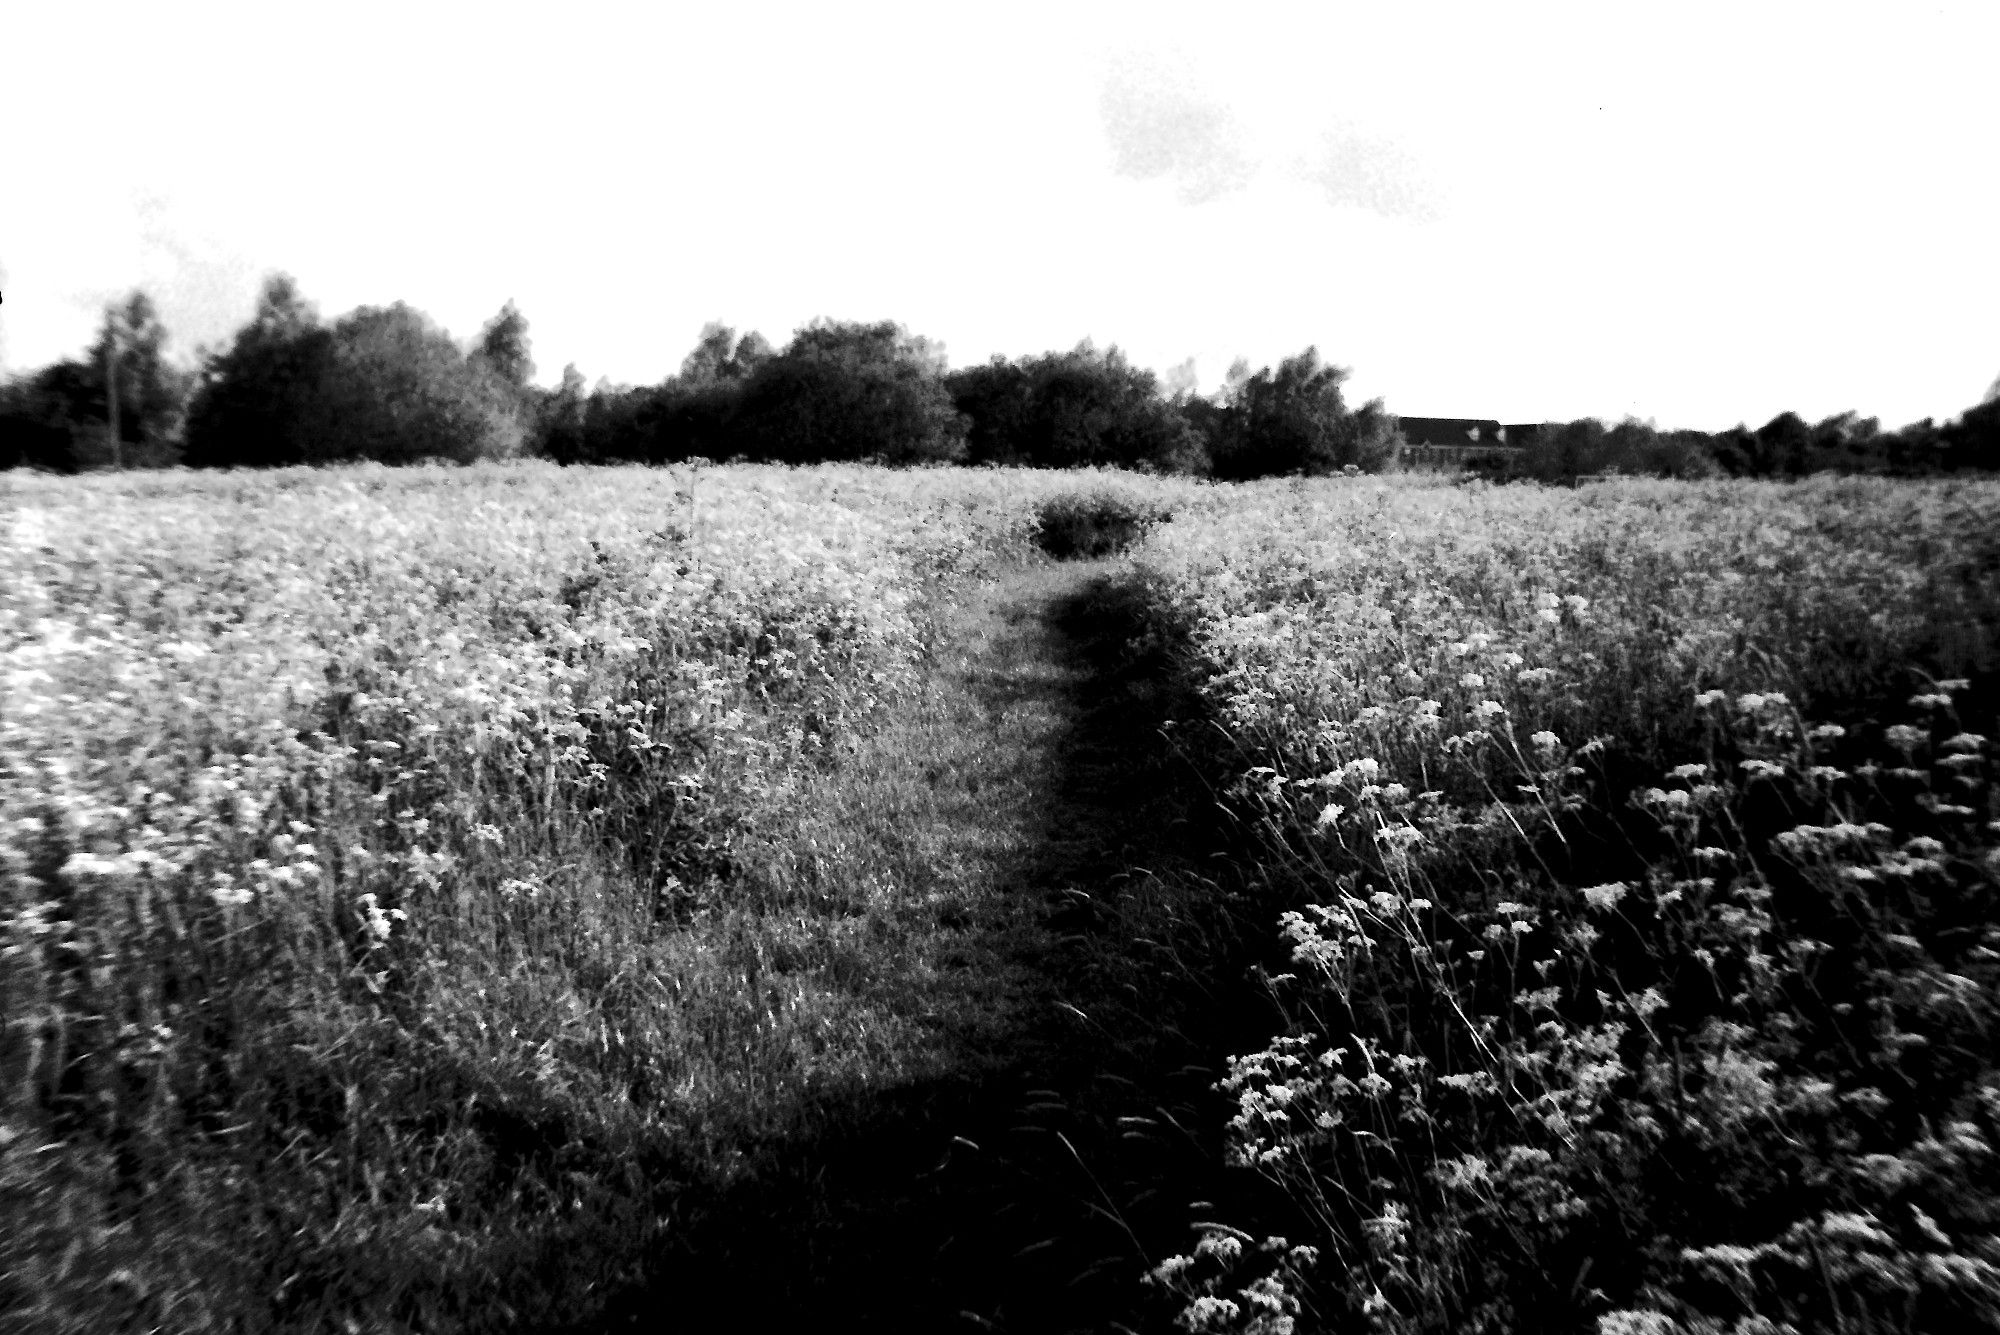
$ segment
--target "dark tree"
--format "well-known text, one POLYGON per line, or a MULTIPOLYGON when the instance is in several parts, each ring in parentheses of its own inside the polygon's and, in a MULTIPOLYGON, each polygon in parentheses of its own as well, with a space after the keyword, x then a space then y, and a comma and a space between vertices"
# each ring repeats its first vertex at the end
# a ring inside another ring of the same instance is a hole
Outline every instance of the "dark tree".
POLYGON ((119 449, 111 451, 102 430, 95 434, 100 448, 88 462, 119 462, 135 466, 157 466, 174 462, 178 455, 192 378, 172 366, 166 357, 167 332, 149 296, 136 290, 121 302, 109 305, 85 365, 96 371, 96 403, 104 421, 108 417, 110 396, 105 381, 106 371, 115 369, 118 409, 119 449))
POLYGON ((1053 353, 1012 363, 1001 359, 953 373, 948 379, 957 408, 970 420, 969 455, 970 461, 1057 467, 1100 465, 1204 472, 1207 460, 1200 438, 1176 405, 1162 396, 1154 373, 1131 366, 1116 346, 1100 353, 1087 341, 1068 353, 1053 353))
POLYGON ((487 322, 472 355, 474 360, 490 369, 503 382, 519 390, 525 390, 532 379, 535 368, 530 352, 531 346, 526 318, 510 298, 496 316, 487 322))
POLYGON ((197 466, 267 466, 355 459, 401 462, 436 457, 465 461, 518 453, 525 439, 523 399, 488 366, 465 356, 444 332, 407 305, 360 309, 325 328, 287 276, 268 280, 256 315, 225 352, 210 359, 190 414, 186 461, 197 466))
POLYGON ((965 421, 953 405, 943 381, 943 356, 932 344, 891 322, 864 324, 820 320, 798 331, 783 351, 758 365, 744 383, 741 406, 729 432, 732 441, 750 457, 786 462, 874 458, 890 463, 947 462, 961 458, 965 450, 965 421))
POLYGON ((61 360, 35 373, 0 385, 0 468, 29 467, 72 474, 82 466, 79 436, 102 431, 102 421, 88 418, 89 405, 97 396, 98 380, 82 362, 61 360))
POLYGON ((187 419, 185 461, 195 467, 242 467, 279 466, 305 462, 317 452, 314 434, 323 428, 323 389, 331 366, 333 339, 288 274, 275 274, 266 280, 253 320, 237 333, 229 348, 206 359, 187 419))
POLYGON ((1016 465, 1034 463, 1037 409, 1032 375, 1026 366, 996 354, 987 364, 959 369, 946 378, 956 408, 968 421, 968 463, 1016 465))
POLYGON ((769 343, 760 333, 753 331, 739 337, 731 327, 715 321, 704 326, 696 347, 684 360, 677 379, 683 387, 691 388, 719 382, 741 382, 776 353, 769 343))
POLYGON ((332 350, 309 462, 358 457, 396 464, 434 457, 464 462, 519 454, 525 437, 518 400, 484 368, 469 361, 445 332, 412 307, 398 303, 385 308, 362 308, 342 318, 331 330, 332 350))
POLYGON ((1781 473, 1790 476, 1799 476, 1809 471, 1811 459, 1812 429, 1796 412, 1785 411, 1754 432, 1757 453, 1755 470, 1758 475, 1767 476, 1781 473))
POLYGON ((1990 396, 1979 405, 1968 410, 1942 431, 1942 466, 1952 470, 2000 471, 2000 400, 1990 396))
POLYGON ((177 460, 192 377, 171 364, 166 354, 167 333, 149 296, 136 291, 107 306, 94 344, 83 358, 58 361, 0 391, 0 467, 22 464, 65 471, 117 463, 134 466, 161 466, 177 460), (118 407, 118 437, 115 444, 109 433, 111 408, 107 372, 116 380, 118 407))
POLYGON ((585 428, 588 403, 584 377, 573 362, 564 367, 560 384, 540 400, 538 409, 537 438, 538 452, 560 464, 587 462, 585 428))
POLYGON ((1352 466, 1373 471, 1393 457, 1397 440, 1392 421, 1379 403, 1370 403, 1364 413, 1349 413, 1340 388, 1349 372, 1321 362, 1315 348, 1309 349, 1250 376, 1242 363, 1233 368, 1220 405, 1223 411, 1214 417, 1209 447, 1217 476, 1237 479, 1289 473, 1321 474, 1352 466))

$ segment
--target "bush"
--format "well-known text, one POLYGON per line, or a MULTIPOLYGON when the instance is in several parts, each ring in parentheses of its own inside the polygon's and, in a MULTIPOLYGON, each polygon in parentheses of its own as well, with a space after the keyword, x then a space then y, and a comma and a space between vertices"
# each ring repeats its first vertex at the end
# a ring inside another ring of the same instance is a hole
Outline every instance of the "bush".
POLYGON ((1034 540, 1042 550, 1057 559, 1099 558, 1121 553, 1141 538, 1154 525, 1172 519, 1171 511, 1109 491, 1061 493, 1039 504, 1034 540))

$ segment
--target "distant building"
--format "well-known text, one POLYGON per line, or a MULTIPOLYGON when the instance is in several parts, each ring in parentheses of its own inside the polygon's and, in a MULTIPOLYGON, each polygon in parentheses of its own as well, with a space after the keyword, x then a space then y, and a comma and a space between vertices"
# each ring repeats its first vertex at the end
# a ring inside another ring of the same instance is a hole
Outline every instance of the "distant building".
POLYGON ((1402 459, 1406 464, 1443 466, 1460 465, 1477 460, 1507 457, 1532 438, 1538 429, 1538 424, 1504 424, 1494 419, 1465 419, 1399 416, 1398 422, 1405 441, 1402 459))

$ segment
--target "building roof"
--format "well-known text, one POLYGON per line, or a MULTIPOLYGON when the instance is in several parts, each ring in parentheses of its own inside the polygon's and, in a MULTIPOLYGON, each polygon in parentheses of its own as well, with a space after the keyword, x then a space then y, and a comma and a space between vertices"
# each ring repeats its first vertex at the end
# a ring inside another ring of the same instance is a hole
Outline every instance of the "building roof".
POLYGON ((1507 431, 1497 419, 1466 419, 1398 416, 1398 423, 1406 442, 1411 445, 1471 447, 1494 447, 1508 444, 1507 431))

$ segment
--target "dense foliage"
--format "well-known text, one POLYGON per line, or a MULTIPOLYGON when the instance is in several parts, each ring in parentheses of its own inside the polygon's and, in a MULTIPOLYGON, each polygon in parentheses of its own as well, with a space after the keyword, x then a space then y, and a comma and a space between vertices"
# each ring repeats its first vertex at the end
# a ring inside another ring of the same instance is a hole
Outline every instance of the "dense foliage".
POLYGON ((510 377, 524 374, 525 338, 505 315, 487 330, 487 346, 470 358, 441 330, 407 305, 359 309, 324 327, 285 277, 268 282, 254 320, 240 332, 229 349, 209 360, 189 409, 184 461, 195 466, 274 466, 354 460, 400 463, 432 458, 461 462, 514 456, 526 441, 524 385, 510 377))
MULTIPOLYGON (((563 463, 672 463, 705 458, 790 463, 867 459, 892 464, 953 462, 1057 468, 1106 466, 1237 480, 1394 467, 1404 456, 1396 419, 1379 399, 1351 410, 1340 389, 1349 374, 1309 348, 1260 371, 1239 362, 1214 396, 1164 391, 1156 375, 1086 341, 1071 350, 947 370, 941 348, 895 324, 815 320, 778 350, 761 336, 710 323, 677 373, 649 386, 587 385, 573 364, 553 391, 535 387, 527 319, 510 300, 465 351, 409 306, 354 311, 327 327, 284 274, 268 280, 252 321, 192 374, 173 366, 156 312, 142 292, 109 306, 92 352, 0 386, 0 465, 67 471, 110 465, 274 466, 345 459, 466 461, 533 453, 563 463), (119 442, 110 441, 105 374, 115 344, 121 395, 119 442)), ((1712 433, 1589 419, 1516 428, 1516 446, 1469 462, 1480 473, 1566 483, 1598 475, 1795 477, 1823 471, 1911 476, 2000 469, 2000 401, 1988 400, 1944 425, 1928 419, 1892 432, 1849 412, 1812 424, 1788 412, 1759 427, 1712 433)))
POLYGON ((1928 419, 1888 432, 1875 420, 1847 411, 1811 425, 1794 413, 1782 413, 1754 431, 1742 426, 1715 433, 1686 430, 1665 430, 1632 419, 1610 426, 1592 419, 1542 426, 1530 435, 1518 456, 1485 464, 1494 473, 1559 483, 1614 472, 1628 475, 1697 478, 1721 474, 1740 477, 1799 477, 1820 473, 1928 476, 1944 473, 2000 471, 2000 401, 1991 398, 1942 425, 1928 419))
POLYGON ((731 434, 743 453, 755 460, 790 463, 873 458, 892 464, 956 461, 965 452, 965 426, 944 385, 942 352, 893 323, 862 324, 816 321, 798 331, 782 352, 761 361, 745 378, 731 434))
POLYGON ((954 371, 947 380, 957 406, 970 422, 968 462, 1045 467, 1112 466, 1198 473, 1206 470, 1206 445, 1177 403, 1164 397, 1152 372, 1133 367, 1115 346, 1101 353, 1087 342, 1071 351, 1012 361, 997 356, 987 364, 954 371))
POLYGON ((98 334, 84 359, 59 361, 29 376, 0 387, 0 468, 25 465, 61 472, 112 465, 157 466, 175 462, 191 379, 166 356, 168 335, 149 296, 137 291, 106 307, 98 334), (107 387, 107 372, 116 378, 118 441, 110 438, 111 395, 107 387))
POLYGON ((1398 443, 1393 422, 1378 400, 1350 413, 1339 388, 1349 373, 1321 362, 1315 349, 1309 349, 1252 375, 1241 365, 1207 419, 1210 451, 1216 476, 1234 480, 1289 474, 1319 475, 1353 468, 1373 472, 1392 462, 1398 443))

